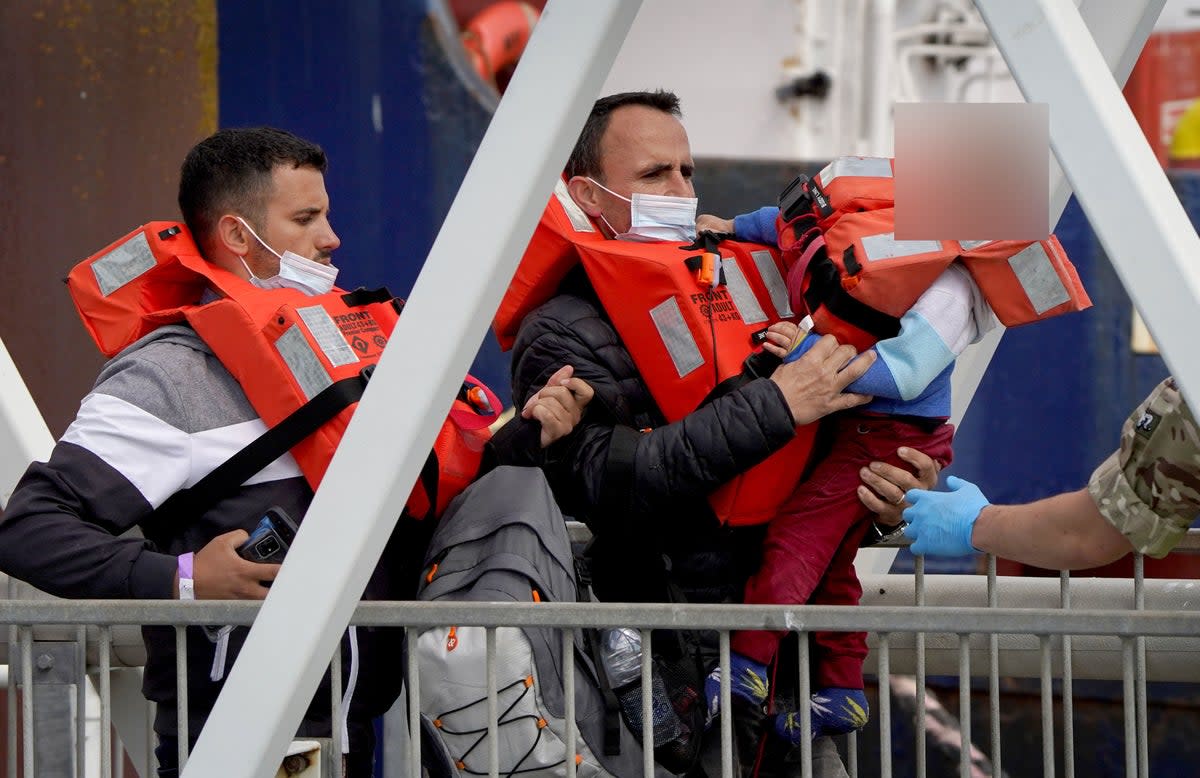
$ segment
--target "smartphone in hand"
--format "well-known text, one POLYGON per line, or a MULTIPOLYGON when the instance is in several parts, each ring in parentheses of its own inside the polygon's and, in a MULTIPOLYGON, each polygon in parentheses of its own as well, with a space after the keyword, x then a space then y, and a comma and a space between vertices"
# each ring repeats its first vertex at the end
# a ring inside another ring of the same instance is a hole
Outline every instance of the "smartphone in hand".
POLYGON ((282 508, 276 507, 268 508, 248 538, 237 549, 237 554, 248 561, 264 563, 282 563, 285 555, 298 530, 297 526, 282 508))

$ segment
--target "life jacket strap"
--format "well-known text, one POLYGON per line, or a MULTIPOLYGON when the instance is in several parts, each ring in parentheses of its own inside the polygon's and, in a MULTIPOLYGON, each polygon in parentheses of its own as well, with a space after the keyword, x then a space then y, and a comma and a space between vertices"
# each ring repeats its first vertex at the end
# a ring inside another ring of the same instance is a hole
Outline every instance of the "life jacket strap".
POLYGON ((360 287, 344 294, 340 297, 348 308, 363 307, 373 304, 391 302, 397 313, 401 313, 406 301, 398 297, 394 297, 386 287, 381 287, 373 289, 368 289, 364 287, 360 287))
POLYGON ((875 309, 852 296, 842 286, 840 272, 822 249, 814 257, 809 267, 810 282, 805 294, 805 302, 811 315, 822 308, 835 317, 852 325, 869 334, 878 341, 896 336, 900 329, 900 319, 875 309))

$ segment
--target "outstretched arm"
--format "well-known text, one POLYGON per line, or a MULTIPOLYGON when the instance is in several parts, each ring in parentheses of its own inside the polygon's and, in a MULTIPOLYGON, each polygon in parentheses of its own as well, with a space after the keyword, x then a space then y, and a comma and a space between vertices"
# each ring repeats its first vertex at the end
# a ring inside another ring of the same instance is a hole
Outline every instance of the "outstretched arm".
POLYGON ((903 512, 910 524, 904 532, 914 539, 913 553, 943 556, 959 556, 978 550, 1023 563, 1051 569, 1073 569, 1095 567, 1118 559, 1133 550, 1131 544, 1100 512, 1086 489, 1065 493, 1024 505, 991 505, 974 484, 951 476, 947 481, 950 492, 911 490, 906 497, 913 504, 903 512))
POLYGON ((990 505, 984 508, 975 523, 971 542, 978 548, 1001 557, 1040 567, 1054 569, 1072 569, 1096 567, 1121 558, 1132 550, 1130 542, 1101 515, 1086 489, 1058 495, 1025 505, 1009 506, 990 505))

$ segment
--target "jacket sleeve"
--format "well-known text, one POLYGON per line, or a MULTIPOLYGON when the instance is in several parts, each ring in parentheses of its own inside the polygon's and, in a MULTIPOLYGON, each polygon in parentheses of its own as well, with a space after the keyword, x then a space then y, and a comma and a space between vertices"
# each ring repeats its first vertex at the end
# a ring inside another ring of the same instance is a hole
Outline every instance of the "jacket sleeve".
POLYGON ((129 401, 161 391, 161 402, 172 402, 170 378, 151 365, 134 361, 109 377, 86 397, 75 420, 54 449, 48 462, 33 462, 19 482, 0 520, 0 569, 54 595, 79 598, 171 598, 177 561, 174 556, 157 552, 145 539, 124 534, 166 497, 184 485, 190 466, 187 434, 163 422, 145 406, 129 401))
POLYGON ((765 206, 755 211, 739 215, 734 218, 735 234, 740 240, 774 246, 778 243, 778 236, 776 228, 776 220, 779 214, 779 208, 772 206, 765 206))
POLYGON ((651 516, 663 508, 700 498, 780 449, 794 436, 794 424, 781 391, 767 378, 756 378, 674 423, 658 425, 646 432, 638 430, 633 397, 646 391, 611 325, 583 300, 559 297, 527 318, 518 337, 513 364, 514 402, 522 405, 561 365, 572 364, 576 375, 591 383, 596 394, 577 430, 548 448, 545 470, 565 512, 587 520, 594 516, 615 515, 628 519, 651 516))

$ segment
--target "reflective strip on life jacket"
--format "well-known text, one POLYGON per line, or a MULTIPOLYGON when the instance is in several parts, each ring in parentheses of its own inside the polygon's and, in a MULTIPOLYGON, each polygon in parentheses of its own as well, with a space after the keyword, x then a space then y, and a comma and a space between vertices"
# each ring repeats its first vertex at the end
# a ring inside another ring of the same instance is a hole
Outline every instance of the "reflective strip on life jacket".
POLYGON ((860 237, 864 258, 870 261, 876 261, 890 259, 907 259, 924 255, 936 254, 943 251, 943 245, 940 241, 920 240, 896 240, 893 232, 860 237))
POLYGON ((818 175, 819 181, 828 195, 828 188, 839 178, 847 177, 864 178, 893 179, 893 164, 891 158, 873 157, 857 157, 850 156, 835 158, 822 169, 818 175))
POLYGON ((823 192, 834 213, 820 220, 819 225, 822 229, 827 229, 844 215, 869 210, 892 207, 894 202, 894 190, 893 159, 876 157, 839 157, 831 161, 816 177, 816 182, 823 192))
POLYGON ((1045 246, 1040 243, 1034 243, 1008 260, 1022 289, 1026 294, 1035 311, 1039 316, 1048 310, 1069 301, 1070 295, 1053 267, 1045 246))
POLYGON ((790 318, 794 316, 784 276, 777 261, 770 251, 757 249, 750 252, 759 275, 767 289, 771 304, 782 318, 790 318))
POLYGON ((1090 307, 1091 301, 1077 274, 1056 237, 1052 235, 1047 240, 1032 243, 1013 241, 967 242, 960 244, 967 249, 960 258, 1004 326, 1011 327, 1090 307))
POLYGON ((747 324, 756 324, 768 321, 768 316, 757 300, 748 280, 735 259, 721 261, 721 267, 725 284, 743 322, 747 324))
POLYGON ((106 297, 153 268, 157 265, 145 234, 140 232, 131 239, 99 257, 92 263, 91 268, 101 293, 106 297))
POLYGON ((679 378, 683 378, 704 364, 704 359, 695 340, 688 327, 676 297, 670 297, 649 310, 649 314, 670 357, 679 378))

